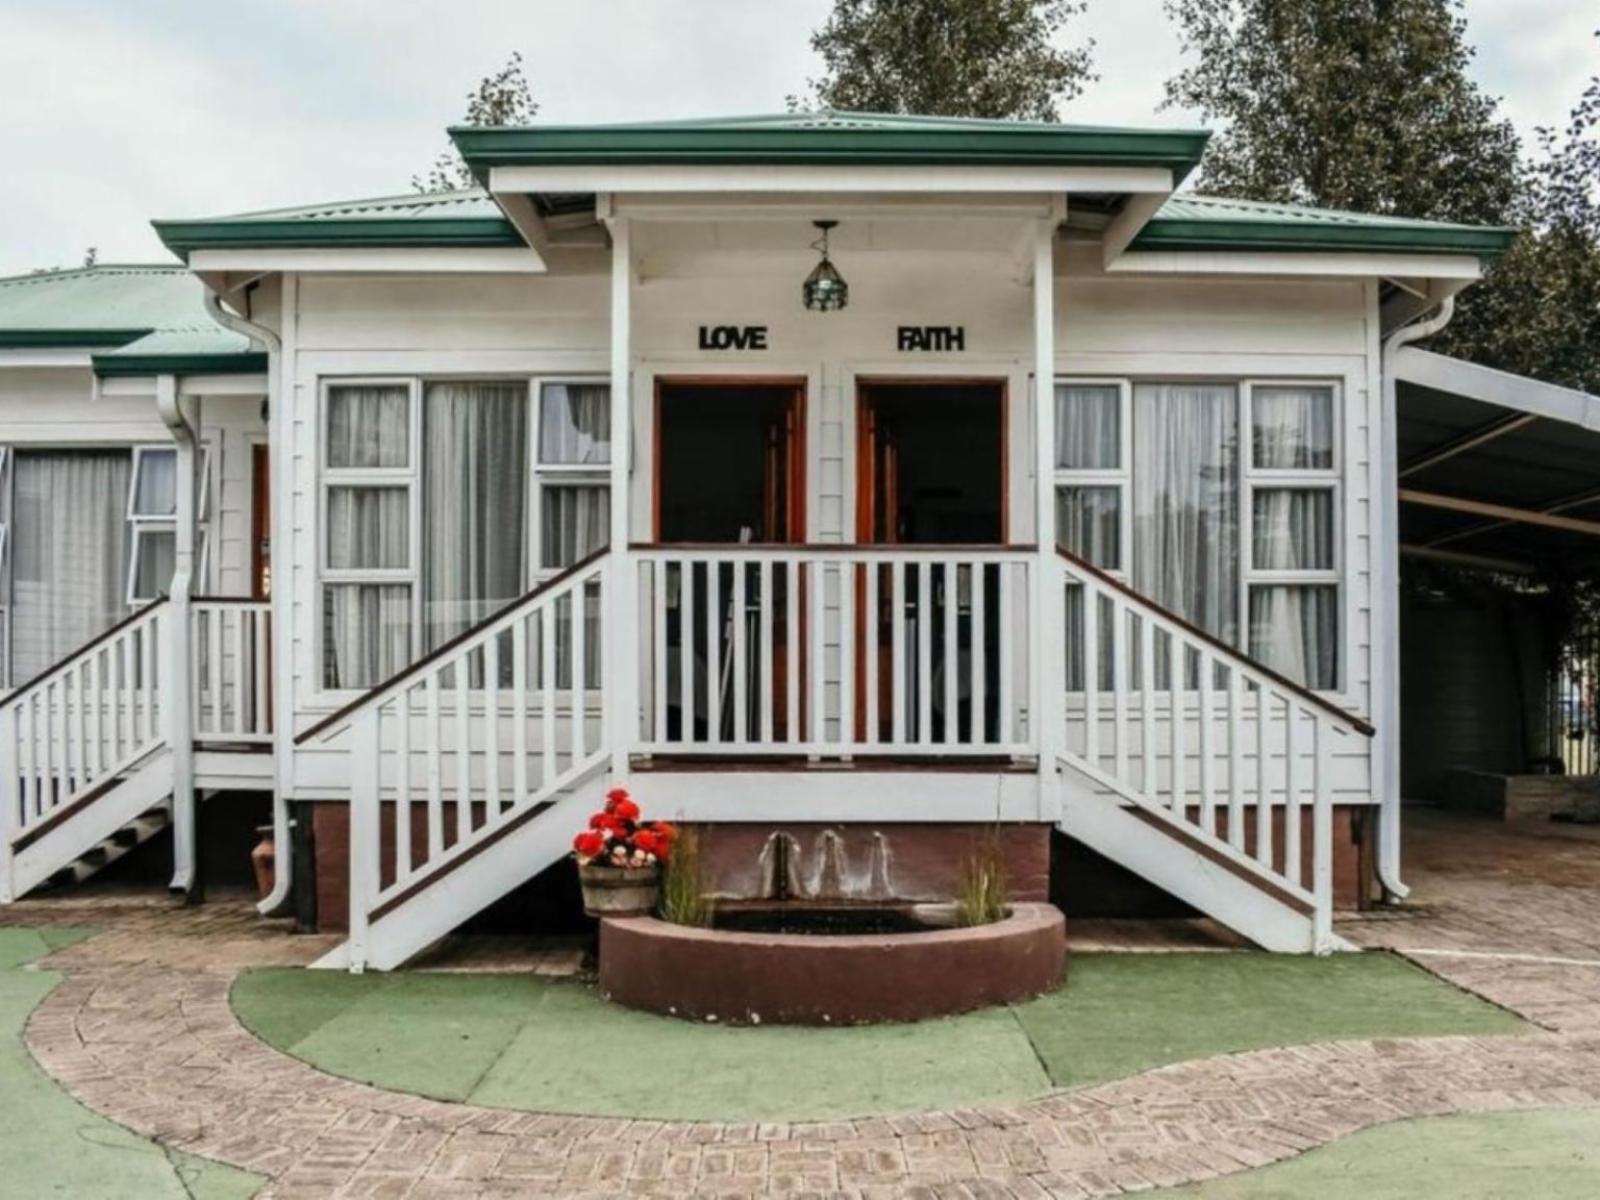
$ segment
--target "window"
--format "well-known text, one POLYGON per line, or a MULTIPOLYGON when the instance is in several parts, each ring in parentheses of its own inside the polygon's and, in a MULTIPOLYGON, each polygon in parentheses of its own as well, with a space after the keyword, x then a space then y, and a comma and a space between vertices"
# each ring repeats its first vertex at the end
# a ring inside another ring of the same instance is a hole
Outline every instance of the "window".
POLYGON ((1336 400, 1333 388, 1325 385, 1255 384, 1249 389, 1251 453, 1247 477, 1250 551, 1245 573, 1249 653, 1270 667, 1314 689, 1329 690, 1337 686, 1339 663, 1338 440, 1336 436, 1336 400))
POLYGON ((410 381, 360 381, 330 385, 325 391, 323 482, 324 542, 322 572, 324 682, 335 688, 367 688, 396 672, 412 659, 417 558, 413 535, 416 525, 414 386, 410 381))
MULTIPOLYGON (((606 384, 526 379, 330 380, 324 391, 323 522, 323 675, 325 687, 343 689, 370 687, 498 611, 530 588, 606 544, 609 534, 610 392, 606 384)), ((598 680, 598 625, 591 629, 587 679, 598 680)), ((558 647, 558 672, 564 681, 572 675, 563 647, 558 647)), ((510 654, 501 654, 501 669, 509 682, 510 654)))
POLYGON ((12 686, 10 671, 11 656, 10 647, 10 628, 11 624, 10 599, 11 592, 10 579, 9 541, 11 514, 11 497, 10 474, 11 448, 0 444, 0 690, 12 686))
MULTIPOLYGON (((127 512, 130 540, 127 595, 129 605, 142 605, 169 592, 176 562, 176 525, 178 486, 177 450, 173 447, 141 446, 134 448, 132 472, 128 488, 127 512)), ((209 450, 203 450, 198 499, 195 581, 205 579, 206 523, 209 517, 209 450)))
MULTIPOLYGON (((1061 545, 1214 635, 1310 687, 1326 690, 1337 687, 1339 611, 1337 395, 1332 385, 1169 381, 1114 382, 1062 381, 1056 391, 1057 533, 1061 545)), ((1073 588, 1068 595, 1069 653, 1080 654, 1081 604, 1073 588)), ((1109 611, 1099 625, 1102 669, 1110 652, 1109 611)), ((1068 660, 1069 688, 1081 687, 1081 669, 1068 660)), ((1159 687, 1166 684, 1166 665, 1159 657, 1154 670, 1159 687)))

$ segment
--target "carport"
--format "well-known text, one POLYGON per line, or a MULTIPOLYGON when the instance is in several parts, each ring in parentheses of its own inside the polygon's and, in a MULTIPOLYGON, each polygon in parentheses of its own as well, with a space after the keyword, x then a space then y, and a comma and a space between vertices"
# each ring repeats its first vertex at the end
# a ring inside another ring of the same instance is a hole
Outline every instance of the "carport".
POLYGON ((1573 808, 1597 767, 1595 713, 1597 639, 1582 606, 1586 581, 1600 576, 1600 398, 1408 346, 1395 357, 1400 560, 1401 792, 1405 798, 1502 813, 1509 819, 1538 819, 1573 808))

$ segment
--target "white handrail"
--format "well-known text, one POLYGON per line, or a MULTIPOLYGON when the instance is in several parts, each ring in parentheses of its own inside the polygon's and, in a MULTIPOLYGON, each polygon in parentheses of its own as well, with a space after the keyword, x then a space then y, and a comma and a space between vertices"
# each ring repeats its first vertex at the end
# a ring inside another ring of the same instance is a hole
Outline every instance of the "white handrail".
POLYGON ((252 744, 272 743, 270 601, 207 596, 190 602, 192 734, 197 742, 252 744))
POLYGON ((1080 559, 1062 552, 1062 581, 1070 597, 1066 691, 1070 701, 1063 762, 1095 788, 1114 795, 1190 838, 1312 913, 1314 947, 1322 951, 1332 945, 1333 746, 1336 739, 1371 734, 1368 724, 1191 625, 1080 559))
POLYGON ((640 752, 679 756, 797 756, 846 760, 858 756, 1021 757, 1037 754, 1038 742, 1026 711, 1036 638, 1029 614, 1034 555, 1029 547, 660 545, 631 548, 638 575, 643 725, 640 752))
POLYGON ((144 608, 0 702, 0 779, 6 782, 7 798, 0 816, 0 833, 9 847, 58 817, 166 742, 161 683, 165 665, 165 640, 170 634, 170 605, 160 600, 144 608))
POLYGON ((348 728, 351 734, 351 961, 360 961, 365 931, 373 913, 440 874, 489 839, 604 763, 609 755, 606 712, 588 697, 604 678, 606 603, 610 563, 597 555, 378 689, 318 733, 327 737, 348 728))

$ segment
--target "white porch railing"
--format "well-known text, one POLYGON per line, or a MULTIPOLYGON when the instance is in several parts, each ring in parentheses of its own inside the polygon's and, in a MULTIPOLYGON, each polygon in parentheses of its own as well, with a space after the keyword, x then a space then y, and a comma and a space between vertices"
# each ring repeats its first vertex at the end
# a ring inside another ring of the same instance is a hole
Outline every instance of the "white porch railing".
POLYGON ((0 833, 14 843, 27 840, 48 823, 53 824, 166 741, 160 686, 171 635, 171 607, 164 599, 143 608, 0 701, 0 779, 17 790, 5 803, 0 833))
POLYGON ((272 737, 270 692, 271 681, 270 601, 208 596, 194 599, 190 604, 192 731, 196 743, 270 744, 272 737))
POLYGON ((561 791, 609 761, 605 711, 595 694, 605 676, 605 620, 609 565, 602 550, 297 737, 299 743, 348 735, 351 790, 351 939, 353 959, 361 962, 366 925, 537 812, 561 791))
POLYGON ((943 756, 1027 756, 1038 752, 1028 717, 1030 677, 1038 636, 1030 616, 1031 547, 650 545, 632 549, 639 574, 641 736, 638 751, 663 755, 788 756, 843 759, 869 755, 943 756))
POLYGON ((1094 785, 1200 840, 1231 863, 1280 889, 1315 912, 1319 946, 1331 939, 1333 836, 1333 746, 1341 737, 1372 734, 1371 726, 1207 634, 1065 550, 1060 554, 1068 597, 1067 661, 1068 717, 1063 762, 1094 785))

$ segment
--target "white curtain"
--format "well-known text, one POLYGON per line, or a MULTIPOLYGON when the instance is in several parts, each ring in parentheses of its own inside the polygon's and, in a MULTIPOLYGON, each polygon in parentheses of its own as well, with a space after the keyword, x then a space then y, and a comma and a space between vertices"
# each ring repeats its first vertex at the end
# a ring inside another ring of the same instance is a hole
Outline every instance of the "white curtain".
POLYGON ((1259 585, 1250 590, 1250 655, 1295 681, 1315 690, 1333 690, 1337 685, 1337 587, 1327 585, 1259 585))
POLYGON ((453 382, 429 384, 425 392, 423 470, 424 553, 422 593, 424 649, 432 650, 517 598, 526 587, 527 388, 516 382, 453 382))
POLYGON ((1253 494, 1252 517, 1252 565, 1259 569, 1282 570, 1332 570, 1335 564, 1333 538, 1333 493, 1325 489, 1274 489, 1256 488, 1253 494))
POLYGON ((177 455, 175 450, 145 450, 140 453, 138 476, 136 482, 133 507, 134 514, 143 517, 163 517, 176 515, 177 483, 177 455))
POLYGON ((1258 387, 1251 390, 1253 465, 1265 469, 1330 469, 1333 465, 1334 430, 1333 393, 1328 387, 1258 387))
POLYGON ((1116 469, 1120 467, 1120 387, 1113 385, 1062 385, 1056 389, 1056 464, 1060 469, 1116 469))
POLYGON ((604 384, 547 384, 542 391, 539 437, 539 462, 549 464, 588 464, 601 465, 609 463, 611 446, 610 387, 604 384))
POLYGON ((17 452, 13 466, 12 559, 12 681, 20 682, 37 674, 99 634, 126 614, 127 530, 125 516, 132 456, 126 451, 75 451, 71 452, 17 452))
POLYGON ((1121 570, 1120 539, 1120 489, 1114 486, 1062 486, 1057 489, 1057 541, 1062 546, 1098 567, 1109 570, 1121 570))
POLYGON ((1236 640, 1238 621, 1239 548, 1237 389, 1230 384, 1137 384, 1133 399, 1133 461, 1134 559, 1131 580, 1135 588, 1226 642, 1236 640))
POLYGON ((566 568, 608 543, 610 517, 609 488, 598 485, 546 485, 541 494, 541 569, 566 568))
POLYGON ((331 468, 368 468, 403 467, 409 464, 410 425, 408 417, 409 389, 406 385, 340 385, 329 390, 327 421, 327 462, 331 468))
POLYGON ((324 673, 326 685, 332 688, 368 688, 391 676, 411 661, 410 628, 412 622, 409 585, 367 584, 333 584, 324 589, 324 673))
POLYGON ((408 489, 401 487, 334 486, 328 491, 328 566, 333 570, 348 569, 405 568, 410 565, 410 510, 408 489))

